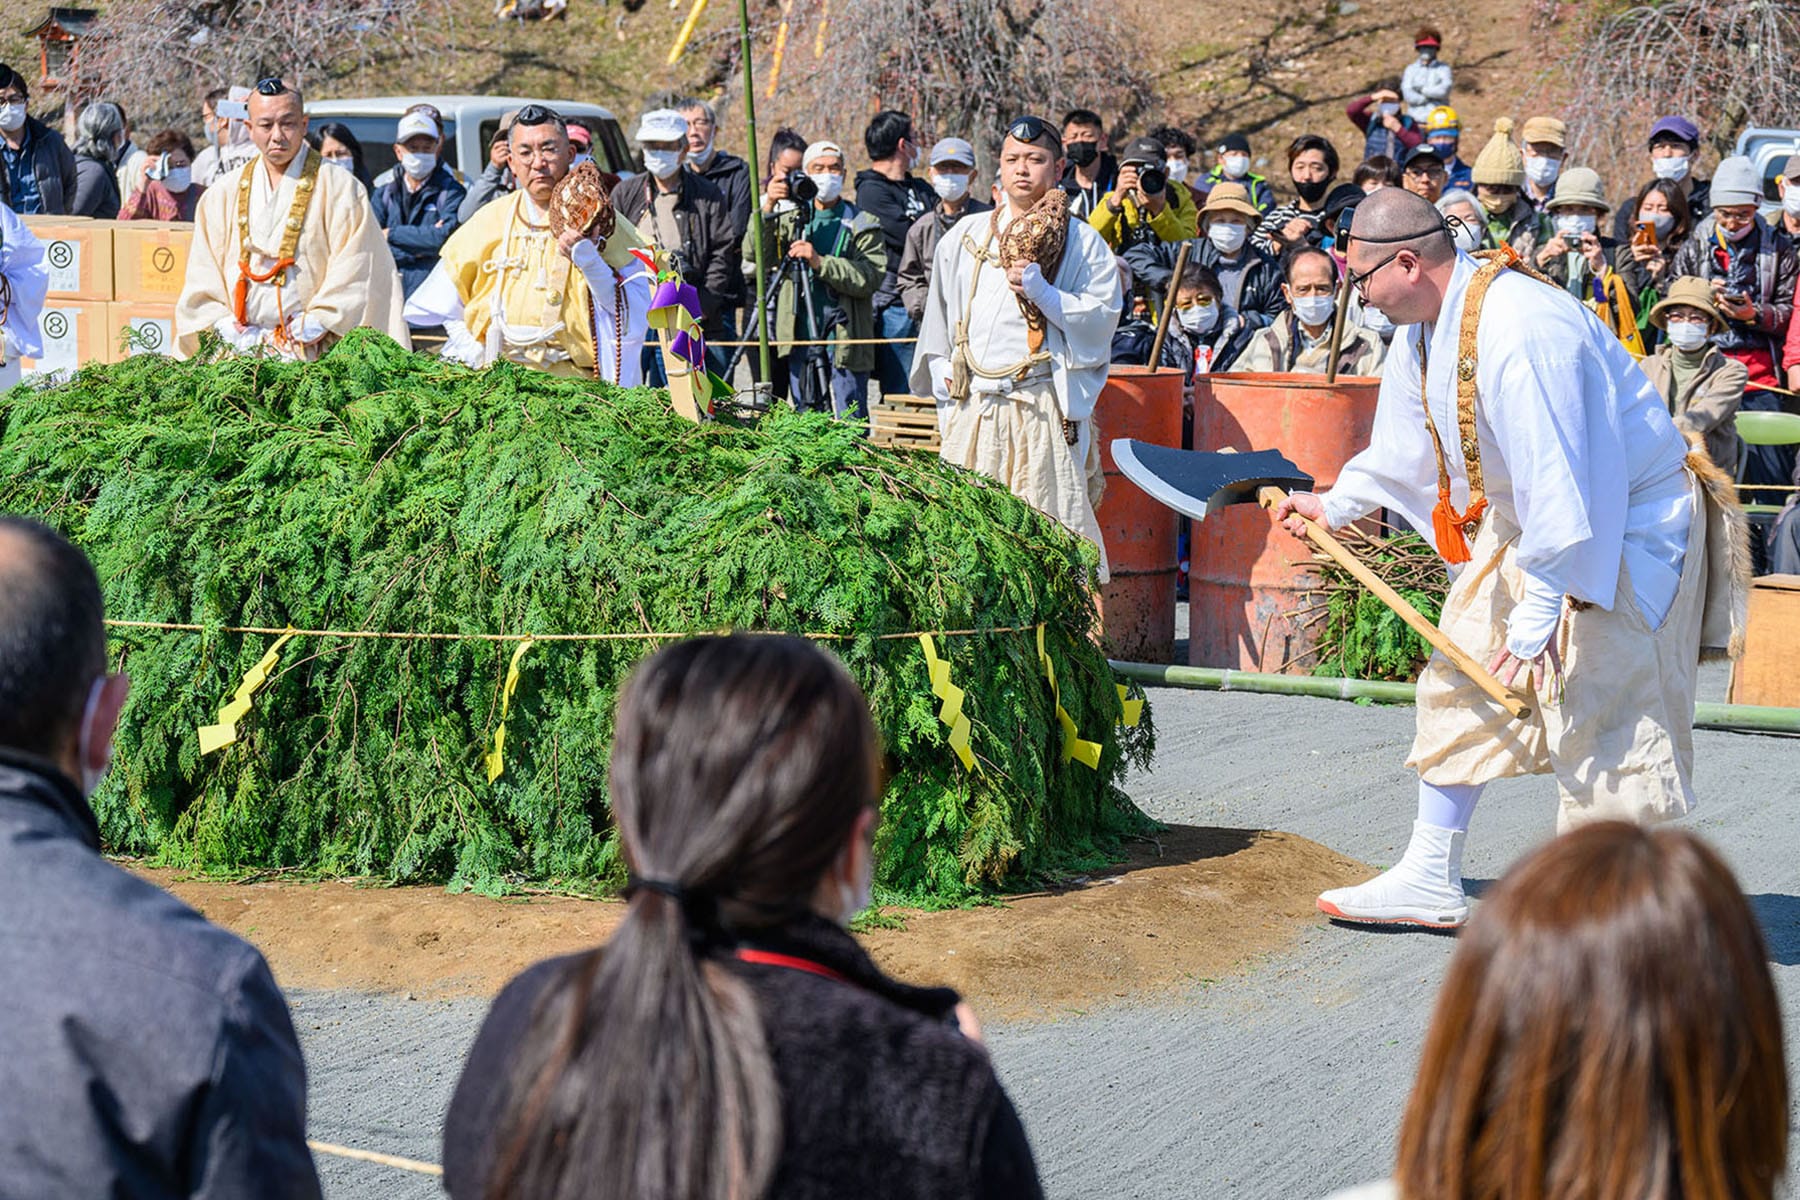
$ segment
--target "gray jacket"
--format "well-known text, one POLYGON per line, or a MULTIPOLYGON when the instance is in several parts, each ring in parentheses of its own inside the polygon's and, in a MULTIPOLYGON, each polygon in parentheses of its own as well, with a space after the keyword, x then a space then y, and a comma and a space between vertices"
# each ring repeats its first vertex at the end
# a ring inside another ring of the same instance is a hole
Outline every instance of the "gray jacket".
POLYGON ((305 1072, 288 1009, 259 952, 158 888, 102 859, 95 814, 68 779, 48 763, 0 749, 0 1064, 0 1193, 9 1196, 129 1196, 139 1200, 185 1197, 315 1200, 321 1193, 305 1138, 305 1072))

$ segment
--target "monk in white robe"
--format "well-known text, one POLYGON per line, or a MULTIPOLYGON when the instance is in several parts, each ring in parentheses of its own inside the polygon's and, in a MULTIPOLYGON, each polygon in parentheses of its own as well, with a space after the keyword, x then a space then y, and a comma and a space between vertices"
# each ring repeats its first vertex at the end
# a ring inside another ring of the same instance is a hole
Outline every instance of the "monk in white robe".
POLYGON ((519 191, 484 205, 444 244, 437 267, 406 303, 406 319, 418 326, 443 325, 447 334, 443 356, 475 368, 503 359, 560 375, 603 379, 624 386, 639 386, 653 275, 633 250, 647 246, 633 225, 619 216, 604 247, 570 229, 559 239, 552 232, 546 206, 570 169, 572 150, 562 118, 542 105, 529 105, 516 115, 508 131, 508 160, 521 182, 519 191))
POLYGON ((1614 334, 1562 289, 1455 250, 1449 230, 1429 203, 1399 189, 1382 189, 1356 213, 1347 261, 1359 294, 1399 324, 1384 369, 1371 441, 1322 496, 1294 495, 1276 511, 1298 533, 1297 514, 1339 528, 1384 506, 1433 539, 1454 573, 1439 627, 1509 686, 1536 686, 1541 694, 1528 720, 1515 720, 1438 653, 1418 681, 1417 733, 1408 763, 1419 772, 1419 811, 1401 863, 1367 884, 1325 892, 1318 908, 1347 921, 1453 927, 1467 919, 1460 860, 1470 815, 1486 782, 1517 775, 1552 774, 1561 790, 1560 829, 1599 819, 1657 821, 1682 815, 1692 806, 1692 723, 1701 647, 1738 650, 1748 572, 1743 523, 1731 486, 1672 424, 1666 406, 1614 334))
POLYGON ((1063 166, 1057 129, 1036 118, 1021 118, 1010 127, 1002 148, 999 179, 1006 197, 997 210, 965 217, 944 234, 936 250, 911 378, 915 394, 935 396, 943 459, 998 479, 1019 497, 1093 543, 1100 551, 1100 581, 1108 579, 1107 557, 1095 510, 1101 480, 1094 408, 1110 367, 1111 341, 1123 306, 1119 272, 1110 247, 1086 222, 1069 219, 1061 260, 1050 279, 1037 261, 1000 267, 997 246, 1014 221, 1031 220, 1032 211, 1055 185, 1063 166), (1019 302, 1021 296, 1043 314, 1037 348, 1019 302), (959 342, 966 370, 958 371, 959 342))
POLYGON ((20 382, 22 356, 40 357, 43 352, 40 321, 48 284, 48 272, 43 244, 8 205, 0 204, 0 391, 20 382))
POLYGON ((322 159, 304 143, 307 122, 300 93, 278 80, 264 80, 249 99, 249 132, 260 153, 256 159, 222 175, 200 200, 184 285, 174 316, 178 350, 183 356, 196 353, 202 333, 213 330, 236 352, 270 352, 292 359, 312 360, 353 329, 364 326, 380 329, 410 349, 410 336, 402 315, 403 295, 396 265, 363 186, 348 172, 321 168, 322 159))

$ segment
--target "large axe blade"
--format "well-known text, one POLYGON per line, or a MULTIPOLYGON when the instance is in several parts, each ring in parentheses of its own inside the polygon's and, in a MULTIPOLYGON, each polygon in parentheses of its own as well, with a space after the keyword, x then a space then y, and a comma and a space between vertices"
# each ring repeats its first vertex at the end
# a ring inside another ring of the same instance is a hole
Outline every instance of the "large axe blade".
MULTIPOLYGON (((1314 481, 1278 451, 1269 450, 1244 453, 1187 451, 1128 439, 1115 439, 1111 444, 1112 457, 1122 473, 1150 496, 1190 518, 1203 519, 1227 504, 1254 503, 1273 509, 1293 490, 1310 491, 1314 481)), ((1497 678, 1370 569, 1324 527, 1306 519, 1307 537, 1401 618, 1515 719, 1527 719, 1533 710, 1532 698, 1503 685, 1497 678)))

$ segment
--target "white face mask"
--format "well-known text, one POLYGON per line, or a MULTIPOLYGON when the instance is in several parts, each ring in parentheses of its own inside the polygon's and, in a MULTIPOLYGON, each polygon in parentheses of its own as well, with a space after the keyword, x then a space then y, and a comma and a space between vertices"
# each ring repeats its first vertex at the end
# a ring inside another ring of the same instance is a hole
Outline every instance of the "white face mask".
POLYGON ((1392 332, 1395 328, 1394 324, 1380 309, 1365 305, 1362 309, 1362 319, 1361 324, 1375 332, 1384 335, 1392 332))
POLYGON ((1461 218, 1452 218, 1450 224, 1454 242, 1458 249, 1471 254, 1479 246, 1481 237, 1479 226, 1461 218))
POLYGON ((1650 223, 1658 237, 1666 237, 1673 228, 1674 218, 1673 213, 1661 212, 1662 213, 1640 214, 1640 219, 1650 223))
POLYGON ((970 175, 955 173, 932 173, 930 182, 934 190, 943 201, 952 202, 960 200, 967 195, 970 185, 970 175))
POLYGON ((809 173, 808 177, 818 189, 818 200, 828 206, 834 204, 841 194, 844 181, 841 175, 829 172, 809 173))
POLYGON ((429 153, 411 152, 402 152, 399 160, 401 168, 406 175, 417 182, 423 180, 431 174, 436 164, 435 156, 429 153))
POLYGON ((1331 319, 1335 308, 1335 298, 1331 296, 1295 297, 1290 303, 1296 316, 1303 325, 1310 327, 1321 327, 1331 319))
POLYGON ((1185 159, 1166 159, 1164 165, 1166 174, 1170 181, 1179 182, 1184 182, 1188 175, 1189 169, 1189 162, 1185 159))
POLYGON ((192 183, 192 172, 191 167, 179 167, 171 169, 162 182, 171 193, 182 194, 190 190, 192 183))
POLYGON ((865 855, 865 868, 856 884, 838 880, 840 911, 839 923, 848 929, 854 918, 872 905, 872 856, 865 855))
POLYGON ((1669 320, 1666 325, 1666 331, 1671 344, 1679 350, 1692 351, 1705 344, 1711 334, 1707 323, 1682 320, 1669 320))
POLYGON ((680 168, 681 162, 681 152, 677 150, 655 149, 645 149, 643 153, 646 170, 657 179, 665 180, 673 177, 680 168))
POLYGON ((354 171, 354 158, 350 156, 323 156, 323 160, 327 164, 341 168, 347 171, 354 171))
POLYGON ((1380 114, 1384 116, 1391 115, 1397 115, 1400 109, 1400 104, 1397 102, 1382 102, 1379 107, 1380 114))
POLYGON ((1652 163, 1654 175, 1659 179, 1679 182, 1687 177, 1690 167, 1690 157, 1686 155, 1654 158, 1652 163))
POLYGON ((1756 222, 1752 219, 1740 228, 1735 230, 1727 230, 1723 231, 1727 240, 1735 243, 1743 241, 1753 233, 1756 227, 1756 222))
POLYGON ((1553 183, 1560 174, 1561 160, 1545 156, 1525 156, 1524 161, 1526 175, 1531 181, 1541 186, 1547 186, 1553 183))
POLYGON ((26 118, 26 106, 22 103, 13 102, 0 105, 0 129, 9 132, 15 132, 23 126, 26 118))
POLYGON ((1248 233, 1247 226, 1240 224, 1215 221, 1208 226, 1207 235, 1210 242, 1223 254, 1230 255, 1236 253, 1244 244, 1248 233))
POLYGON ((1586 234, 1595 233, 1597 226, 1597 219, 1591 214, 1561 214, 1555 217, 1555 227, 1558 233, 1567 240, 1576 240, 1586 234))
POLYGON ((1800 215, 1800 179, 1787 184, 1784 189, 1782 197, 1783 208, 1787 213, 1800 215))
POLYGON ((709 137, 703 148, 699 152, 695 152, 690 149, 689 156, 689 162, 697 168, 703 168, 713 159, 715 152, 714 139, 709 137))
POLYGON ((1183 329, 1192 335, 1203 336, 1210 333, 1217 327, 1220 313, 1220 305, 1216 302, 1208 305, 1197 305, 1177 310, 1178 319, 1183 329))
POLYGON ((112 762, 113 750, 109 741, 106 752, 106 763, 96 770, 88 765, 96 732, 93 727, 95 713, 107 680, 107 676, 103 675, 93 681, 86 701, 78 735, 78 760, 81 777, 80 782, 84 796, 91 796, 103 779, 112 762))
POLYGON ((1229 154, 1222 157, 1223 174, 1230 179, 1241 179, 1249 172, 1250 160, 1248 156, 1243 154, 1229 154))

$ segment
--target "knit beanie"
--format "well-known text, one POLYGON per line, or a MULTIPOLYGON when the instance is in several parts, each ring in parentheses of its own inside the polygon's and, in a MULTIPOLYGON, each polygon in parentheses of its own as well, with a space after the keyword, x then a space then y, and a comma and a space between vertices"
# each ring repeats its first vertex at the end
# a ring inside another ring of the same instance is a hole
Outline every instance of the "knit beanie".
POLYGON ((1496 120, 1493 135, 1477 156, 1472 166, 1472 182, 1477 185, 1505 186, 1519 188, 1525 183, 1525 173, 1522 153, 1512 140, 1513 123, 1511 119, 1503 117, 1496 120))

